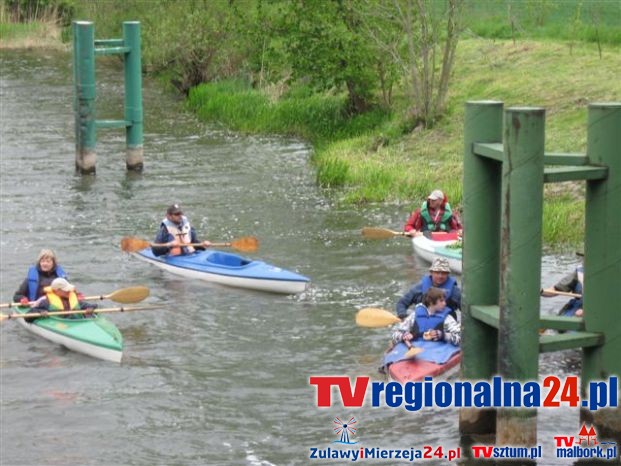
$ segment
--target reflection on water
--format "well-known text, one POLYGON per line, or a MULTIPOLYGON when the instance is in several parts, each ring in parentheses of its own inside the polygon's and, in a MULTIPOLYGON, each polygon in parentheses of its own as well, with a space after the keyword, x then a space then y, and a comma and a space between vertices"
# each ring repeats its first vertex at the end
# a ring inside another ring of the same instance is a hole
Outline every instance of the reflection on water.
MULTIPOLYGON (((399 296, 426 271, 428 265, 413 256, 408 240, 366 241, 358 233, 363 226, 399 227, 408 215, 409 206, 335 207, 330 194, 316 189, 307 146, 299 141, 272 137, 244 137, 200 124, 151 83, 145 82, 145 170, 143 174, 125 171, 123 133, 112 130, 98 132, 97 176, 77 176, 74 171, 74 140, 70 56, 47 53, 3 52, 0 65, 1 118, 1 300, 8 301, 41 247, 54 247, 64 267, 85 294, 103 294, 128 285, 145 284, 151 288, 150 302, 166 303, 166 309, 110 315, 123 334, 126 343, 124 362, 119 366, 93 360, 39 339, 9 321, 0 329, 2 381, 2 464, 42 465, 177 464, 307 465, 310 446, 325 447, 333 440, 332 418, 355 415, 359 422, 359 440, 366 446, 405 448, 439 444, 449 449, 458 446, 457 411, 433 409, 417 413, 367 407, 351 412, 339 406, 317 411, 308 376, 325 374, 370 375, 376 378, 380 354, 386 348, 389 330, 356 328, 354 321, 355 310, 368 305, 392 309, 399 296), (118 241, 126 235, 152 239, 168 204, 180 201, 201 237, 221 241, 250 234, 258 236, 262 245, 256 257, 312 277, 312 289, 298 296, 278 296, 219 287, 172 276, 121 253, 118 241)), ((118 118, 122 85, 114 65, 98 68, 98 108, 103 118, 118 118)), ((539 439, 546 445, 561 425, 577 425, 577 412, 555 409, 539 415, 539 439)), ((541 355, 542 374, 575 372, 578 359, 576 352, 541 355)), ((575 261, 571 258, 545 258, 545 286, 555 282, 575 261)), ((543 302, 545 312, 553 313, 563 302, 554 298, 543 302)), ((539 464, 560 464, 550 459, 539 464)))

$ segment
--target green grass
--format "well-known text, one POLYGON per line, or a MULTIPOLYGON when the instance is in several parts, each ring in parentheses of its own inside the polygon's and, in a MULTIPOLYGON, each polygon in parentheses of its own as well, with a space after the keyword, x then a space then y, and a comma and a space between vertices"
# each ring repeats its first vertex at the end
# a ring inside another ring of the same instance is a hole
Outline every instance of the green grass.
MULTIPOLYGON (((460 42, 454 76, 451 86, 447 113, 432 130, 408 130, 403 113, 399 108, 390 114, 379 111, 351 119, 344 114, 344 98, 337 96, 318 96, 300 91, 273 102, 266 94, 239 83, 202 84, 191 93, 189 103, 201 117, 210 121, 219 121, 231 128, 247 132, 268 132, 301 136, 314 143, 313 161, 317 168, 317 180, 321 186, 340 188, 344 202, 357 203, 397 201, 418 205, 432 189, 439 187, 445 191, 454 206, 460 207, 462 196, 462 168, 464 103, 469 100, 501 100, 508 106, 540 106, 546 108, 546 152, 585 152, 587 104, 591 102, 619 101, 621 90, 617 64, 621 58, 621 47, 605 46, 600 60, 597 45, 544 41, 519 41, 516 46, 510 41, 467 39, 460 42)), ((544 243, 560 248, 581 243, 583 234, 584 212, 582 191, 569 182, 545 187, 544 243)), ((404 97, 395 95, 395 101, 405 102, 404 97)))

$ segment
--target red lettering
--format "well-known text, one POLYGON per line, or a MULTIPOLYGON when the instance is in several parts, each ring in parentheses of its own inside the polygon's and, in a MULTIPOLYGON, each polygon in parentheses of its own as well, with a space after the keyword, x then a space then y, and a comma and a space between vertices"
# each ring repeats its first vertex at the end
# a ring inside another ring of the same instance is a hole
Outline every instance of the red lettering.
POLYGON ((344 407, 361 407, 363 403, 370 377, 356 377, 352 391, 352 386, 348 377, 344 376, 311 376, 309 380, 310 385, 317 385, 317 407, 329 407, 332 405, 331 392, 331 386, 337 386, 343 403, 344 407))
POLYGON ((550 387, 550 390, 543 403, 543 407, 559 407, 561 402, 554 400, 561 386, 561 383, 559 378, 555 376, 549 376, 543 379, 543 387, 550 387))
POLYGON ((471 449, 473 453, 474 458, 491 458, 493 453, 493 446, 471 446, 471 449))
POLYGON ((555 439, 556 443, 556 447, 560 447, 564 446, 566 447, 570 447, 573 445, 574 441, 574 437, 562 436, 554 436, 553 438, 555 439))

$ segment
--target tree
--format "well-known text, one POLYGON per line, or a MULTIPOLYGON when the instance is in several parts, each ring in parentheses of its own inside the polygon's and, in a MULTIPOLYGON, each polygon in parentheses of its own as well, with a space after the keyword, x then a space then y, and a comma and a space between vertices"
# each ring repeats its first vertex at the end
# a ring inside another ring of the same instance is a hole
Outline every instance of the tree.
POLYGON ((346 88, 348 96, 348 108, 351 113, 362 113, 369 108, 378 80, 378 75, 374 68, 376 61, 368 40, 360 33, 361 20, 355 0, 306 1, 300 0, 282 2, 281 30, 284 47, 288 56, 294 78, 305 80, 313 87, 322 91, 342 87, 346 88))
POLYGON ((412 103, 409 109, 414 125, 422 124, 429 128, 446 109, 446 99, 460 32, 460 23, 463 0, 447 0, 443 2, 428 0, 393 0, 389 2, 377 2, 373 0, 367 0, 365 7, 368 13, 365 17, 364 31, 385 53, 389 54, 401 71, 408 95, 412 103))

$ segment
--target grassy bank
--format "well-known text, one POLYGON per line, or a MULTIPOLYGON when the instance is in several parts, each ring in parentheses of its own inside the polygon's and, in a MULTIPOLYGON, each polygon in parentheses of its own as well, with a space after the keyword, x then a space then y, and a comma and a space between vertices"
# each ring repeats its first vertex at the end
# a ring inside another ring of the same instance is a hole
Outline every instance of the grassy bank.
MULTIPOLYGON (((353 203, 376 202, 405 202, 404 218, 409 207, 420 203, 433 188, 441 186, 455 205, 460 206, 462 194, 462 152, 464 103, 469 100, 501 100, 507 105, 546 107, 546 150, 560 152, 584 152, 586 148, 586 116, 588 102, 620 101, 621 82, 618 78, 618 64, 621 57, 621 48, 609 45, 603 49, 601 60, 597 45, 544 41, 520 41, 515 46, 511 40, 491 40, 472 38, 460 42, 447 115, 431 130, 412 130, 405 126, 406 117, 397 110, 390 114, 378 112, 348 120, 342 112, 344 101, 338 96, 306 96, 302 93, 284 94, 275 100, 266 92, 254 90, 242 84, 208 84, 199 86, 190 93, 189 104, 203 120, 220 122, 230 128, 244 132, 261 132, 298 135, 311 141, 315 148, 313 159, 316 164, 318 181, 321 185, 341 187, 343 201, 353 203)), ((553 246, 576 245, 582 241, 584 218, 584 183, 561 183, 546 186, 546 201, 544 209, 544 242, 553 246)))
POLYGON ((68 46, 62 43, 61 38, 61 29, 53 23, 39 22, 31 22, 29 23, 0 23, 0 49, 17 49, 40 48, 48 48, 63 49, 68 46))
POLYGON ((61 39, 62 28, 60 27, 56 8, 43 8, 35 14, 31 16, 19 17, 2 2, 0 5, 0 49, 54 48, 59 50, 68 46, 63 44, 61 39))

